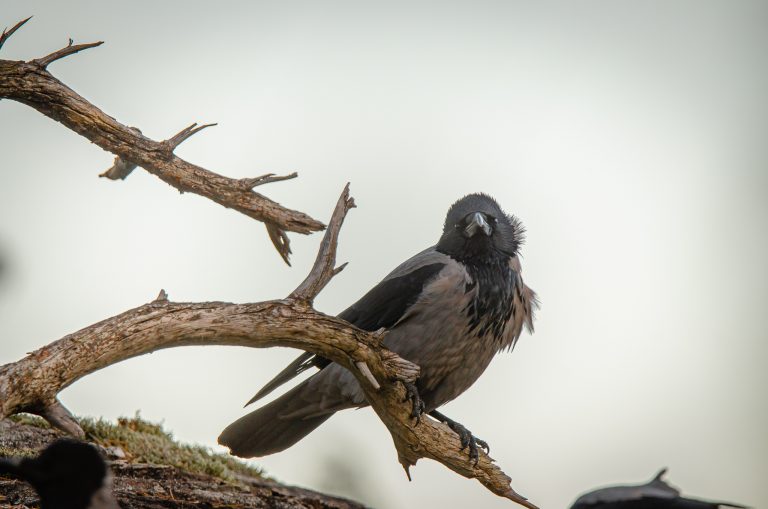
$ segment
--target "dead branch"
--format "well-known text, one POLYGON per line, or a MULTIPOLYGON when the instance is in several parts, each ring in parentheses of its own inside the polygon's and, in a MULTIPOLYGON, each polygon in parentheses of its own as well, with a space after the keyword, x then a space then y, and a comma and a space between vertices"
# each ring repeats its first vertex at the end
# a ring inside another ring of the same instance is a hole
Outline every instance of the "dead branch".
POLYGON ((44 69, 50 64, 55 61, 78 52, 84 50, 99 46, 103 44, 103 41, 99 41, 94 43, 90 43, 75 45, 73 45, 73 39, 70 38, 67 46, 44 57, 32 61, 44 69))
POLYGON ((322 242, 317 259, 308 277, 287 299, 248 304, 236 304, 220 302, 178 303, 170 301, 163 290, 154 301, 80 330, 29 354, 18 362, 0 366, 0 418, 20 412, 32 413, 44 417, 54 426, 74 434, 83 433, 58 400, 56 394, 83 376, 123 360, 165 348, 194 345, 232 345, 254 347, 284 346, 297 348, 320 355, 340 364, 354 373, 364 390, 370 404, 390 431, 401 463, 406 470, 421 458, 432 458, 465 477, 477 479, 491 491, 532 509, 533 505, 512 490, 509 477, 482 451, 476 467, 460 449, 458 437, 446 426, 425 416, 417 426, 410 417, 410 406, 405 403, 405 389, 400 381, 414 382, 418 375, 418 367, 384 348, 381 343, 382 332, 367 333, 338 318, 326 315, 313 309, 310 303, 317 294, 343 266, 335 268, 335 256, 339 231, 347 212, 355 204, 349 195, 348 184, 339 199, 322 242))
MULTIPOLYGON (((194 124, 167 140, 158 142, 143 135, 140 130, 126 126, 109 116, 51 75, 46 68, 52 62, 86 49, 98 46, 102 42, 74 45, 71 38, 67 46, 48 55, 28 62, 0 60, 0 99, 10 99, 28 105, 83 136, 103 149, 117 155, 112 167, 101 175, 113 180, 126 178, 135 167, 139 166, 180 191, 198 194, 226 207, 231 208, 265 224, 272 242, 287 264, 291 250, 287 232, 306 234, 325 229, 322 223, 301 212, 289 209, 252 190, 255 185, 287 179, 273 176, 250 179, 234 179, 225 177, 183 160, 172 152, 179 144, 200 130, 213 124, 198 126, 194 124), (252 186, 244 185, 242 180, 253 181, 252 186)), ((26 22, 29 18, 0 34, 0 47, 26 22)))
MULTIPOLYGON (((381 346, 381 332, 369 333, 312 308, 313 299, 344 266, 335 267, 337 237, 348 210, 355 205, 346 188, 339 199, 310 274, 287 299, 248 304, 236 304, 220 302, 174 303, 163 290, 154 301, 83 329, 39 349, 15 363, 0 366, 0 418, 24 411, 39 415, 69 434, 81 435, 83 431, 57 398, 59 392, 84 376, 122 360, 166 348, 191 345, 234 345, 254 347, 286 346, 303 349, 341 364, 357 377, 371 406, 391 433, 401 465, 407 470, 421 458, 432 458, 465 477, 477 479, 492 492, 532 509, 537 508, 511 489, 509 477, 482 450, 477 465, 459 447, 459 439, 448 427, 426 417, 417 424, 411 419, 402 382, 414 382, 418 376, 418 367, 381 346)), ((27 104, 116 155, 115 165, 102 175, 112 179, 124 179, 138 165, 183 192, 193 192, 265 223, 273 243, 286 261, 291 248, 286 232, 309 233, 323 229, 323 224, 302 213, 287 209, 252 190, 259 185, 295 177, 295 173, 281 178, 270 174, 252 179, 229 179, 184 161, 172 152, 179 144, 206 126, 191 125, 168 140, 157 142, 142 135, 140 131, 117 122, 52 76, 46 69, 49 63, 101 43, 73 45, 71 40, 67 47, 30 62, 0 60, 0 96, 27 104)), ((0 46, 27 21, 26 19, 0 35, 0 46)))
POLYGON ((14 33, 16 31, 33 17, 31 16, 19 22, 10 29, 5 28, 0 36, 0 50, 3 45, 14 33))

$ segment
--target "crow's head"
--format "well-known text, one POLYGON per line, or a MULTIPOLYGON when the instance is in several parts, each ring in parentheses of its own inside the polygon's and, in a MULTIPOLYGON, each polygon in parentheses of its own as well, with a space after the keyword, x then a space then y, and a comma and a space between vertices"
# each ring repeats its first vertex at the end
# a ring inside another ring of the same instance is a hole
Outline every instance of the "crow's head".
POLYGON ((465 196, 452 205, 447 214, 442 235, 436 247, 441 252, 462 261, 482 260, 494 255, 502 254, 508 256, 515 256, 524 239, 524 230, 518 219, 505 213, 494 199, 485 194, 478 193, 465 196))
POLYGON ((69 439, 60 439, 49 446, 36 458, 11 458, 0 461, 0 472, 7 472, 23 479, 33 486, 39 495, 42 508, 94 509, 113 508, 118 507, 110 492, 111 476, 105 462, 96 448, 86 443, 69 439))

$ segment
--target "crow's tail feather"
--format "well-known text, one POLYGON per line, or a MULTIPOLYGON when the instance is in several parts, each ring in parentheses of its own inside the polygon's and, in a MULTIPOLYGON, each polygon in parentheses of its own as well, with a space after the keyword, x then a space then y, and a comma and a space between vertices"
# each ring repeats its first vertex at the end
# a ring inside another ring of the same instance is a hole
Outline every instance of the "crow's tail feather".
POLYGON ((291 417, 307 406, 307 381, 305 381, 272 402, 242 417, 228 426, 218 438, 218 443, 229 448, 232 454, 242 457, 252 457, 263 456, 285 450, 306 436, 333 415, 334 411, 305 417, 291 417))

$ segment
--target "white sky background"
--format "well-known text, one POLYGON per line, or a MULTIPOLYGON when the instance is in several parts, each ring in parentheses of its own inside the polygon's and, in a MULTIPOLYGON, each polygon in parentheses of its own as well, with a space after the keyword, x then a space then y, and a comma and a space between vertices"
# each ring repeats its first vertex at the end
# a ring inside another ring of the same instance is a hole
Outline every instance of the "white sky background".
MULTIPOLYGON (((401 261, 437 240, 448 205, 466 193, 486 190, 523 221, 529 233, 523 252, 524 278, 543 300, 533 337, 524 334, 514 353, 500 355, 476 385, 443 410, 491 443, 492 455, 513 478, 513 486, 544 508, 566 507, 580 492, 603 484, 647 479, 661 466, 670 466, 670 479, 687 493, 762 507, 768 505, 768 432, 766 314, 768 299, 768 100, 768 3, 756 1, 643 1, 407 3, 379 2, 54 2, 2 0, 0 27, 36 15, 2 50, 1 59, 34 59, 62 47, 70 36, 78 43, 105 40, 105 45, 52 64, 53 74, 112 116, 156 139, 166 138, 192 122, 220 122, 179 147, 180 157, 232 178, 298 170, 301 178, 260 188, 267 196, 326 221, 347 180, 357 203, 341 234, 340 259, 351 263, 318 298, 317 308, 334 314, 352 303, 401 261)), ((63 335, 153 299, 162 287, 177 301, 257 301, 285 296, 306 276, 321 236, 293 237, 293 269, 283 265, 259 223, 198 197, 180 193, 140 169, 123 183, 96 178, 112 162, 112 156, 27 106, 0 101, 0 253, 8 267, 0 281, 0 363, 10 362, 63 335)), ((139 410, 149 420, 162 421, 179 439, 212 445, 222 428, 243 413, 242 404, 295 355, 296 351, 202 347, 168 350, 121 363, 83 379, 60 395, 74 413, 112 418, 139 410)), ((509 507, 509 503, 426 459, 413 469, 414 483, 406 481, 387 432, 369 409, 341 413, 290 450, 257 461, 282 481, 347 494, 376 507, 509 507)))

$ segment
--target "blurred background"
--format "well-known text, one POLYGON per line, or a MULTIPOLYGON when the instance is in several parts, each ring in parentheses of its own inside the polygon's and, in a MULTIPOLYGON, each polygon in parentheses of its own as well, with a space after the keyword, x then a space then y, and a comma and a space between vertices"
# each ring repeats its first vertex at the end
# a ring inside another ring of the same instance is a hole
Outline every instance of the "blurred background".
MULTIPOLYGON (((663 465, 685 493, 763 507, 768 504, 767 322, 768 286, 768 59, 768 5, 765 1, 399 2, 132 2, 3 0, 0 27, 36 16, 3 47, 0 59, 33 59, 74 42, 106 41, 105 45, 52 64, 50 72, 110 115, 160 141, 193 122, 219 122, 180 146, 178 155, 231 178, 298 171, 300 178, 259 188, 267 196, 326 221, 347 180, 357 203, 342 230, 339 259, 351 263, 318 298, 317 308, 335 314, 356 300, 397 264, 437 240, 448 205, 468 192, 487 191, 525 223, 524 278, 543 301, 534 336, 523 335, 514 353, 499 355, 481 379, 443 411, 484 438, 516 489, 544 508, 566 507, 582 491, 604 484, 647 480, 663 465)), ((174 301, 258 301, 285 296, 306 276, 321 236, 293 236, 293 268, 282 264, 261 224, 194 195, 179 192, 140 169, 122 183, 97 178, 114 157, 31 108, 5 100, 0 107, 0 363, 10 362, 68 333, 153 299, 163 287, 174 301)), ((79 381, 60 395, 75 414, 114 418, 140 410, 143 417, 162 422, 179 439, 213 446, 221 429, 245 412, 241 406, 297 352, 291 350, 200 347, 167 350, 115 365, 79 381)), ((418 506, 502 508, 510 504, 431 461, 419 462, 408 484, 386 429, 369 409, 341 413, 287 452, 254 461, 281 481, 346 495, 382 509, 418 506)))

